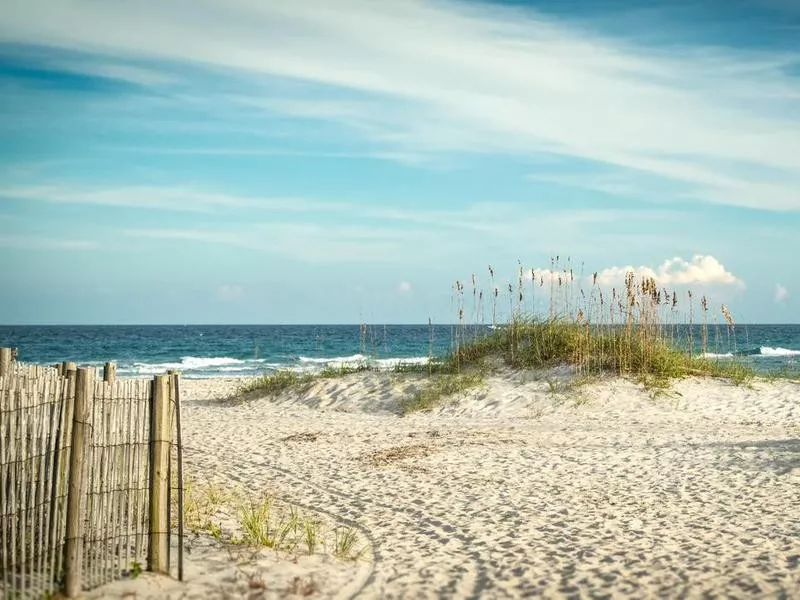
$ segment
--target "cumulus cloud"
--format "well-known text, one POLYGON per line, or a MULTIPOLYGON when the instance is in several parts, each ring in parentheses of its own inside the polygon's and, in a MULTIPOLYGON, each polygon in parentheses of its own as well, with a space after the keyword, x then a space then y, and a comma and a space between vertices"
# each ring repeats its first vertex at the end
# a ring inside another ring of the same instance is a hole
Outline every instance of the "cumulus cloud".
POLYGON ((523 278, 530 282, 532 278, 535 279, 535 283, 541 286, 560 283, 565 284, 569 282, 571 278, 578 278, 574 271, 571 275, 569 270, 554 270, 543 268, 541 269, 528 269, 523 272, 523 278))
POLYGON ((242 286, 225 284, 218 287, 215 295, 218 300, 225 302, 231 302, 239 300, 244 296, 244 290, 242 286))
POLYGON ((617 285, 623 282, 627 273, 632 272, 639 277, 653 277, 658 284, 663 286, 692 285, 732 285, 744 288, 744 282, 729 271, 725 267, 721 262, 711 255, 696 255, 687 261, 680 257, 668 259, 655 269, 647 266, 635 267, 631 266, 619 267, 610 267, 598 273, 597 281, 602 285, 617 285))
POLYGON ((777 304, 784 301, 789 297, 789 293, 786 287, 779 283, 775 287, 774 297, 777 304))

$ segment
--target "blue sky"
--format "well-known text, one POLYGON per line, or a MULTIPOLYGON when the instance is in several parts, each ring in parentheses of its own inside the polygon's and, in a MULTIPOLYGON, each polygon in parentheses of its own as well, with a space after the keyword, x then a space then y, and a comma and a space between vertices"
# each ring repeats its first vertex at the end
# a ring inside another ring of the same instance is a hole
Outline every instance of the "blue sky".
POLYGON ((795 0, 646 3, 565 1, 559 3, 434 1, 142 0, 135 2, 4 0, 0 10, 0 323, 320 323, 452 321, 451 284, 475 274, 488 289, 487 265, 494 265, 497 284, 515 280, 518 267, 545 269, 554 255, 570 256, 577 272, 598 272, 604 286, 618 285, 629 267, 654 276, 667 288, 709 295, 714 306, 727 302, 739 322, 798 322, 800 294, 800 6, 795 0))

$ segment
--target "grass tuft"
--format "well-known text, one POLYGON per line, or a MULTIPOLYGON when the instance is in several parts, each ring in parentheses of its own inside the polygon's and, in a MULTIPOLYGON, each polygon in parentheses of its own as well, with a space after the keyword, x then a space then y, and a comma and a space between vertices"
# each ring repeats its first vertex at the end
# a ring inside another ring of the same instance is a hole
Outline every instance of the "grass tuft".
POLYGON ((273 523, 272 508, 274 501, 270 498, 265 498, 260 501, 250 503, 240 509, 240 523, 243 533, 243 542, 255 546, 262 546, 270 548, 277 548, 279 527, 273 523))
POLYGON ((275 396, 289 389, 296 389, 308 385, 313 382, 314 376, 310 374, 296 373, 298 372, 287 370, 281 370, 274 373, 264 375, 255 379, 247 381, 240 386, 237 392, 237 396, 243 396, 250 395, 256 392, 262 393, 269 396, 275 396))
POLYGON ((340 559, 356 561, 362 557, 367 548, 366 546, 356 552, 355 549, 359 539, 357 528, 351 527, 340 526, 335 528, 334 533, 334 542, 333 555, 340 559))
POLYGON ((400 408, 402 415, 418 411, 428 411, 439 405, 444 398, 475 387, 481 384, 483 380, 482 374, 477 372, 469 373, 448 373, 431 376, 422 389, 402 402, 400 408))

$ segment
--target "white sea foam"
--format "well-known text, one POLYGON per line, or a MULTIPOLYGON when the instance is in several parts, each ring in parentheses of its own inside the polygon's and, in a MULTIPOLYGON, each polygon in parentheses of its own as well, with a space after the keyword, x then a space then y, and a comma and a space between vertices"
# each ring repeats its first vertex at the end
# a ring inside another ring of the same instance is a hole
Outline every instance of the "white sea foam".
POLYGON ((379 359, 372 361, 378 369, 391 369, 398 366, 409 365, 427 365, 430 359, 427 357, 408 357, 406 358, 401 358, 379 359))
POLYGON ((201 369, 205 368, 239 364, 242 364, 246 361, 228 357, 212 357, 208 358, 187 356, 188 357, 182 357, 181 364, 185 369, 201 369))
POLYGON ((267 359, 257 359, 243 360, 230 357, 197 357, 187 356, 181 358, 180 362, 165 362, 157 363, 135 362, 129 365, 120 365, 119 373, 125 375, 153 375, 163 373, 169 370, 179 370, 189 374, 201 372, 250 371, 263 368, 267 359))
POLYGON ((187 378, 202 378, 222 375, 235 377, 252 376, 271 371, 288 370, 300 373, 313 373, 327 367, 344 368, 368 365, 381 370, 390 370, 401 365, 423 365, 428 363, 429 357, 409 357, 374 359, 361 353, 348 356, 328 357, 311 357, 299 356, 294 364, 290 363, 267 362, 267 359, 240 359, 229 357, 182 357, 180 362, 161 362, 157 363, 137 362, 119 365, 118 373, 124 376, 149 376, 163 373, 170 370, 180 370, 187 378))
POLYGON ((367 357, 361 354, 355 354, 355 355, 344 357, 316 358, 300 356, 298 359, 300 363, 313 364, 319 364, 323 365, 330 364, 340 364, 363 363, 367 361, 367 357))
POLYGON ((714 359, 729 358, 733 358, 733 353, 717 353, 707 352, 700 355, 699 358, 714 359))
POLYGON ((120 375, 127 375, 131 374, 136 375, 154 375, 163 373, 169 370, 174 370, 181 369, 182 367, 181 363, 146 363, 136 362, 131 365, 121 366, 117 369, 120 375))
POLYGON ((760 349, 760 354, 763 356, 800 356, 800 350, 796 350, 779 347, 774 348, 770 347, 762 346, 760 349))

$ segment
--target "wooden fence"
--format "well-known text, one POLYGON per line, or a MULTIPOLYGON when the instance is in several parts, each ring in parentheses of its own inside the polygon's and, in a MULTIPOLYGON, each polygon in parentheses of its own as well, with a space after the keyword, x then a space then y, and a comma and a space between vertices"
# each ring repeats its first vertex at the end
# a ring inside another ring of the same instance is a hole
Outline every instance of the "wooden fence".
MULTIPOLYGON (((151 380, 116 380, 114 369, 107 364, 102 380, 92 368, 77 368, 73 362, 51 367, 17 364, 7 349, 0 349, 0 572, 2 597, 44 597, 59 591, 72 598, 83 591, 148 570, 170 574, 170 536, 171 468, 180 458, 179 431, 172 435, 180 421, 179 374, 158 375, 151 380)), ((179 530, 182 539, 182 510, 177 511, 179 530)), ((178 573, 182 576, 182 551, 178 553, 178 573)), ((182 504, 182 481, 178 483, 178 502, 182 504)))

